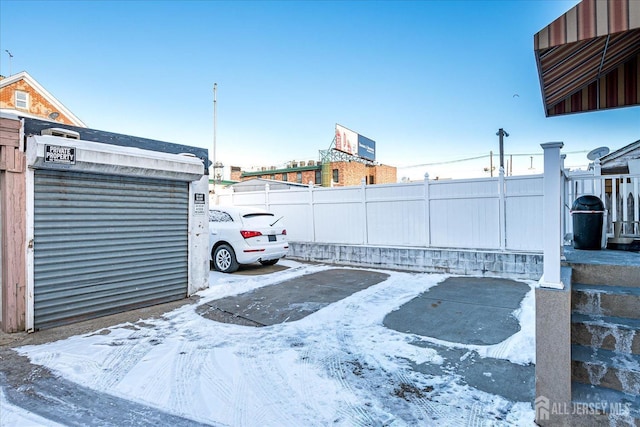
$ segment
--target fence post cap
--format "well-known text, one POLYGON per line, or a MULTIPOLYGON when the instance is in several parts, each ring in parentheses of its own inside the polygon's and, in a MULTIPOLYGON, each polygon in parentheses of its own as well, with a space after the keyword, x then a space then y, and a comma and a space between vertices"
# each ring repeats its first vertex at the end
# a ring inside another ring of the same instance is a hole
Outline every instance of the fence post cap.
POLYGON ((542 143, 541 146, 543 149, 560 148, 560 149, 563 148, 564 144, 563 142, 549 142, 547 143, 542 143))

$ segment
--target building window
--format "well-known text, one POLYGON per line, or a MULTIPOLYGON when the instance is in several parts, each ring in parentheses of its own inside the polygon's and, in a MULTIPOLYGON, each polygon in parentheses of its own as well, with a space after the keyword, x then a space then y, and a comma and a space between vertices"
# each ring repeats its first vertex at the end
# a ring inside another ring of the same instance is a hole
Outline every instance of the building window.
POLYGON ((297 172, 296 175, 296 182, 298 183, 302 183, 302 172, 297 172))
POLYGON ((275 174, 271 174, 273 175, 270 175, 270 179, 273 180, 275 180, 275 174))
POLYGON ((315 184, 321 184, 322 178, 322 172, 320 169, 315 171, 315 184))
POLYGON ((288 182, 288 175, 287 173, 283 173, 282 176, 282 181, 286 182, 287 180, 288 182))
POLYGON ((369 183, 370 185, 375 184, 374 180, 374 176, 373 175, 369 175, 369 183))
POLYGON ((333 169, 332 172, 332 179, 334 183, 338 183, 339 181, 339 170, 337 169, 333 169))
POLYGON ((19 91, 15 91, 15 106, 16 108, 27 109, 29 108, 29 97, 27 92, 19 91))

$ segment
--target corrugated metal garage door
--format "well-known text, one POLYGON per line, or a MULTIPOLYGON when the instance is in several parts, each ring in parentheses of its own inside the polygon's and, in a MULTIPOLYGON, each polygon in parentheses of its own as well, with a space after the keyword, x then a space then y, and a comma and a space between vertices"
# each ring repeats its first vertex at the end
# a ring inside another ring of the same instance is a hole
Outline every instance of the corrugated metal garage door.
POLYGON ((123 177, 83 173, 35 170, 34 217, 34 323, 36 329, 44 328, 184 298, 187 294, 188 264, 188 182, 123 177))

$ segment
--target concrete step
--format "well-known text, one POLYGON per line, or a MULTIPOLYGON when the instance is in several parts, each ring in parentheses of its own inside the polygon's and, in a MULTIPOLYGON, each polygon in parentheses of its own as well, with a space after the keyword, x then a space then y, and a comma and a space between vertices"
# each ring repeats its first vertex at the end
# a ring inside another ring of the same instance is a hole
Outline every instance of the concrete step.
POLYGON ((615 317, 580 314, 574 313, 571 318, 571 343, 624 353, 640 354, 640 319, 635 319, 615 317))
POLYGON ((632 319, 640 319, 640 287, 614 286, 576 283, 572 285, 572 309, 574 313, 603 316, 631 318, 632 319))
POLYGON ((598 285, 605 284, 620 286, 640 288, 640 253, 634 253, 629 265, 612 265, 599 263, 589 264, 582 264, 573 262, 569 263, 572 269, 572 281, 575 283, 598 285), (637 262, 634 261, 637 256, 637 262))
POLYGON ((610 425, 619 426, 640 426, 640 397, 631 395, 612 389, 575 382, 572 382, 572 412, 576 412, 573 425, 584 425, 609 427, 610 425), (585 414, 591 415, 588 424, 580 424, 579 421, 587 421, 585 414))
POLYGON ((620 353, 612 351, 579 345, 571 345, 572 371, 572 380, 578 382, 617 390, 636 397, 640 396, 640 355, 625 353, 620 353))

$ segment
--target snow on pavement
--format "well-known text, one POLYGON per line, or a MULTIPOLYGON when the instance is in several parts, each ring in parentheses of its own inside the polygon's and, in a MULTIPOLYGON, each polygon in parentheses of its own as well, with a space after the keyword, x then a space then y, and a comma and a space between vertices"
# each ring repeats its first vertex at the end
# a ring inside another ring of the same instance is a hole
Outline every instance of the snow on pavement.
MULTIPOLYGON (((349 426, 474 425, 533 425, 534 414, 531 402, 514 402, 461 384, 453 375, 431 376, 412 371, 411 363, 443 363, 435 350, 412 345, 412 341, 429 339, 388 329, 382 325, 385 315, 445 279, 445 275, 384 271, 390 276, 387 280, 330 305, 298 321, 259 328, 213 322, 197 314, 194 305, 183 306, 158 319, 145 319, 43 345, 21 347, 17 350, 31 359, 32 363, 43 365, 65 378, 95 390, 128 399, 203 423, 234 426, 308 426, 341 425, 349 426)), ((533 286, 515 313, 521 323, 521 330, 503 342, 492 346, 465 345, 432 340, 438 344, 474 350, 484 357, 496 357, 523 364, 534 362, 535 350, 533 286)), ((199 292, 201 304, 332 267, 302 264, 291 260, 282 260, 289 269, 263 276, 226 275, 212 271, 209 289, 199 292)), ((0 394, 0 405, 7 403, 0 394)), ((25 416, 15 410, 15 417, 25 416)))
POLYGON ((23 408, 10 404, 6 398, 1 387, 0 389, 0 426, 12 426, 19 427, 23 426, 54 427, 64 427, 53 421, 41 417, 23 408))

